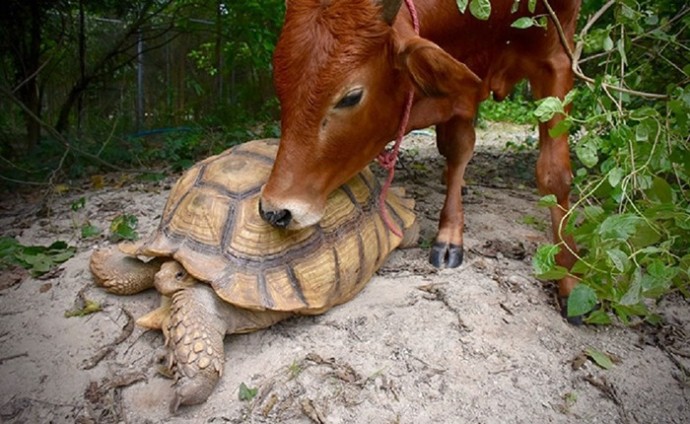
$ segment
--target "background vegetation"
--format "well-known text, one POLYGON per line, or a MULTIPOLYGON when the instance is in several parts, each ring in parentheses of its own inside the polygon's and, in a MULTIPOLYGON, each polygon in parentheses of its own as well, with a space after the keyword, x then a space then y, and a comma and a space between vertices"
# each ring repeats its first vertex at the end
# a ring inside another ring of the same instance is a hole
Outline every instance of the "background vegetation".
POLYGON ((233 143, 246 140, 252 132, 275 132, 275 125, 260 125, 277 118, 277 105, 272 92, 270 63, 273 49, 282 20, 284 0, 245 0, 238 2, 183 0, 127 0, 123 1, 65 0, 7 0, 0 3, 0 175, 4 182, 43 184, 53 181, 84 176, 105 170, 170 166, 181 169, 201 156, 221 150, 233 143))
MULTIPOLYGON (((0 183, 5 189, 35 184, 54 191, 59 182, 109 171, 138 169, 179 170, 206 155, 223 150, 234 143, 265 135, 277 135, 277 105, 271 85, 271 57, 284 12, 284 0, 245 0, 238 2, 191 0, 4 0, 0 5, 0 183)), ((591 312, 588 321, 607 324, 615 315, 624 322, 657 321, 653 303, 663 295, 676 292, 690 296, 690 139, 690 46, 690 6, 682 0, 584 0, 575 49, 572 53, 579 75, 576 89, 565 102, 549 98, 537 105, 529 99, 529 86, 523 85, 507 102, 483 104, 481 118, 531 124, 563 113, 572 102, 572 112, 555 132, 570 130, 575 162, 574 204, 569 227, 581 250, 573 274, 582 281, 570 299, 570 311, 575 314, 591 312)), ((534 262, 536 275, 546 279, 560 278, 568 272, 554 264, 554 255, 565 246, 545 245, 538 250, 534 262)), ((456 0, 460 9, 482 19, 490 14, 489 0, 456 0)), ((519 27, 554 24, 546 15, 515 23, 519 27)), ((533 6, 545 0, 518 0, 533 6)), ((547 197, 541 203, 552 207, 554 199, 547 197)))

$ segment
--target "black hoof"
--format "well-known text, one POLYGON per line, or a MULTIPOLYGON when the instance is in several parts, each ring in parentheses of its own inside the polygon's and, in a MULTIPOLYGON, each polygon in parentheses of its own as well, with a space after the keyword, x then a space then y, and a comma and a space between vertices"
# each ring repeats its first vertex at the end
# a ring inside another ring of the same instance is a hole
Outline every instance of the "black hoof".
POLYGON ((559 297, 559 304, 561 312, 562 317, 566 319, 568 323, 576 326, 580 326, 584 324, 585 315, 568 316, 567 303, 568 305, 568 297, 559 297))
POLYGON ((431 247, 429 260, 432 265, 438 268, 455 268, 460 266, 463 261, 463 245, 458 245, 442 243, 437 242, 431 247))

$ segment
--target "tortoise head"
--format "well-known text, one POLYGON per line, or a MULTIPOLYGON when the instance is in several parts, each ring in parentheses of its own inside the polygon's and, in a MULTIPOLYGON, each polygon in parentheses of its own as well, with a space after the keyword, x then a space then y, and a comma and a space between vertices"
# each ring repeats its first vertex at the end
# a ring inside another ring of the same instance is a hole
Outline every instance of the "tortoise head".
POLYGON ((182 289, 190 287, 195 284, 197 280, 187 272, 185 268, 177 261, 169 261, 162 264, 160 270, 155 274, 154 281, 154 285, 159 292, 164 295, 172 295, 173 293, 182 289))

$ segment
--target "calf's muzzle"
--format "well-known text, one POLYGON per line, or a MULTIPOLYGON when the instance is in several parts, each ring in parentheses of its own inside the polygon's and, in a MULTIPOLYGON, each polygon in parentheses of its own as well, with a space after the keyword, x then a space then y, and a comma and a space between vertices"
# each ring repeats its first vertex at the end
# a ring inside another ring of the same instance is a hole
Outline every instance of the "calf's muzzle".
POLYGON ((280 209, 275 211, 265 210, 264 209, 260 200, 259 205, 259 213, 262 219, 274 227, 283 229, 287 228, 291 221, 292 215, 290 211, 286 209, 280 209))

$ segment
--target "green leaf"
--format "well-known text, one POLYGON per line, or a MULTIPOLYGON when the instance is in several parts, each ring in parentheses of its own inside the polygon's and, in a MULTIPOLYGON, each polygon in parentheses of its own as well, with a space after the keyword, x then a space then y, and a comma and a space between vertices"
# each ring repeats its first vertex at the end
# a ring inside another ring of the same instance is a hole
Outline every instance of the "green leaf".
POLYGON ((0 237, 0 265, 6 266, 12 264, 16 264, 16 259, 15 254, 20 248, 21 250, 21 245, 14 238, 6 237, 0 237))
POLYGON ((614 45, 613 41, 610 36, 607 36, 603 41, 603 48, 605 51, 609 51, 613 49, 614 45))
POLYGON ((538 206, 543 207, 553 207, 558 205, 557 197, 553 194, 549 194, 544 196, 540 198, 538 202, 538 206))
POLYGON ((568 270, 561 266, 556 265, 555 260, 555 256, 561 250, 560 246, 552 244, 546 244, 539 246, 533 258, 532 263, 536 278, 547 280, 555 280, 560 279, 568 275, 568 270))
POLYGON ((607 254, 609 258, 612 262, 618 271, 623 272, 628 268, 629 264, 629 260, 627 255, 622 251, 618 249, 614 248, 614 249, 607 250, 607 254))
POLYGON ((127 214, 123 214, 118 216, 111 222, 110 229, 111 234, 115 236, 116 239, 135 240, 139 237, 135 229, 138 223, 138 220, 136 216, 127 214))
POLYGON ((679 270, 677 267, 668 266, 665 263, 658 259, 653 259, 646 268, 647 273, 643 275, 641 283, 644 296, 650 298, 658 298, 667 292, 672 284, 672 280, 677 274, 679 270))
POLYGON ((591 311, 596 306, 598 299, 594 290, 585 284, 581 283, 576 285, 569 295, 567 307, 569 317, 583 315, 591 311))
POLYGON ((565 277, 569 274, 568 269, 562 266, 555 265, 552 269, 541 274, 537 276, 539 279, 546 280, 559 280, 565 277))
POLYGON ((102 310, 102 306, 97 302, 92 300, 86 299, 82 308, 78 309, 69 310, 64 313, 65 318, 76 317, 82 317, 94 313, 98 312, 102 310))
POLYGON ((559 113, 564 114, 564 109, 562 101, 556 97, 547 97, 542 99, 536 109, 533 113, 537 119, 541 122, 546 122, 553 118, 553 116, 559 113))
POLYGON ((239 390, 239 400, 242 401, 250 401, 256 396, 258 392, 258 388, 249 388, 243 381, 240 385, 239 390))
POLYGON ((641 284, 641 273, 638 268, 633 274, 632 279, 630 286, 626 292, 622 297, 619 302, 620 304, 625 305, 634 305, 638 304, 641 300, 642 289, 641 284))
POLYGON ((571 124, 570 120, 564 119, 566 120, 559 121, 556 125, 549 129, 549 135, 554 138, 558 137, 568 132, 571 126, 571 124))
POLYGON ((511 27, 521 29, 525 29, 531 27, 535 25, 535 20, 531 17, 521 17, 514 21, 511 25, 511 27))
POLYGON ((491 5, 490 0, 470 0, 469 7, 471 14, 475 17, 480 20, 488 20, 491 12, 491 5))
POLYGON ((611 169, 608 174, 608 181, 610 185, 614 188, 618 186, 622 179, 625 174, 623 170, 619 167, 614 167, 616 168, 611 169))
POLYGON ((81 231, 81 237, 85 239, 88 238, 94 237, 98 235, 102 232, 100 228, 97 227, 89 224, 86 224, 82 226, 81 231))
POLYGON ((534 13, 536 9, 536 4, 537 0, 529 0, 528 3, 528 9, 530 13, 534 13))
POLYGON ((602 310, 594 310, 589 313, 585 319, 585 322, 589 324, 600 325, 608 325, 612 323, 611 318, 608 313, 602 310))
POLYGON ((642 124, 636 126, 635 131, 635 140, 639 142, 644 142, 648 140, 649 138, 649 128, 646 126, 642 124))
POLYGON ((85 207, 86 200, 83 196, 76 201, 72 202, 71 207, 72 210, 76 212, 77 211, 85 207))
POLYGON ((594 205, 590 206, 586 206, 584 209, 584 213, 587 218, 588 219, 592 220, 596 220, 604 214, 604 211, 602 207, 597 205, 594 205))
POLYGON ((577 95, 577 90, 575 89, 571 89, 565 96, 563 102, 562 102, 564 106, 570 104, 574 99, 577 95))
POLYGON ((588 271, 591 267, 584 261, 578 259, 572 267, 570 271, 571 273, 576 274, 582 274, 588 271))
POLYGON ((612 215, 606 218, 599 228, 599 233, 603 240, 617 240, 626 241, 635 233, 637 228, 640 223, 644 222, 640 216, 629 214, 612 215))
POLYGON ((468 5, 469 0, 456 0, 456 3, 459 11, 464 14, 466 9, 468 5))
POLYGON ((673 190, 667 181, 657 176, 653 178, 652 185, 646 192, 649 199, 658 203, 665 204, 669 204, 673 202, 673 190))
POLYGON ((540 274, 549 270, 555 265, 555 255, 560 251, 560 247, 556 245, 552 244, 545 244, 538 247, 533 259, 533 267, 536 274, 540 274))
POLYGON ((12 253, 13 258, 12 262, 17 264, 30 271, 32 276, 39 276, 49 271, 56 265, 66 261, 75 254, 76 248, 68 245, 62 241, 56 241, 47 247, 43 246, 23 246, 17 243, 16 248, 12 253))
POLYGON ((644 248, 652 245, 658 242, 662 238, 661 234, 657 231, 645 221, 641 221, 637 226, 637 230, 628 240, 630 244, 638 248, 644 248))
MULTIPOLYGON (((64 250, 69 248, 68 244, 66 242, 62 241, 56 241, 54 242, 48 246, 47 250, 64 250)), ((40 245, 39 248, 41 248, 40 245)))
POLYGON ((19 254, 17 258, 22 262, 26 264, 25 268, 29 270, 32 276, 39 276, 49 271, 53 265, 53 263, 48 256, 42 253, 37 254, 33 255, 27 255, 23 254, 19 254))
POLYGON ((575 147, 575 152, 578 158, 586 167, 591 168, 595 166, 598 162, 598 155, 596 146, 590 143, 578 143, 575 147))
POLYGON ((607 370, 613 367, 613 363, 610 358, 607 354, 596 349, 590 347, 590 348, 585 349, 585 354, 595 362, 600 367, 607 370))
POLYGON ((71 247, 62 251, 54 252, 50 252, 50 260, 56 264, 62 263, 73 257, 77 248, 71 247))
POLYGON ((621 56, 622 63, 627 66, 627 58, 625 48, 625 44, 623 40, 624 39, 620 39, 616 42, 616 46, 620 56, 621 56))
POLYGON ((658 112, 654 109, 650 107, 640 107, 642 108, 635 109, 630 112, 630 118, 637 121, 641 121, 650 118, 658 118, 659 116, 658 112))

